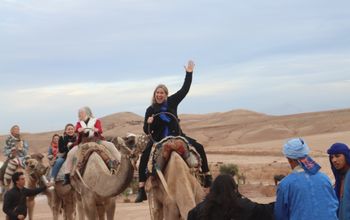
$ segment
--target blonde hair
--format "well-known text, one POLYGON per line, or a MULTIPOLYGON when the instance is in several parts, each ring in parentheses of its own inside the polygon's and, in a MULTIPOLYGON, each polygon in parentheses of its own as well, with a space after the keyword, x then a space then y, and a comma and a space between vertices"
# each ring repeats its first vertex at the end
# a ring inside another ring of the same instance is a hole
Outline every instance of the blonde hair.
POLYGON ((163 84, 159 84, 155 89, 153 93, 152 100, 152 105, 156 104, 156 102, 155 95, 157 90, 159 89, 163 89, 166 95, 166 100, 168 96, 169 91, 168 93, 168 88, 163 84))

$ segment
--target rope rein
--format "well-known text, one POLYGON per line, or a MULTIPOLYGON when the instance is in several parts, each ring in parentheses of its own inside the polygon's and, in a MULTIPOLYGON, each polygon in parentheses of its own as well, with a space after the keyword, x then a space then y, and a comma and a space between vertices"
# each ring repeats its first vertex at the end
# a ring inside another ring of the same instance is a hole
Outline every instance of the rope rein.
MULTIPOLYGON (((166 114, 172 116, 173 119, 175 119, 178 130, 179 136, 182 136, 182 130, 180 126, 178 118, 173 114, 169 112, 160 112, 158 113, 153 115, 153 117, 156 117, 162 114, 166 114)), ((150 128, 152 123, 149 123, 148 126, 148 135, 150 139, 153 143, 157 143, 156 142, 153 138, 151 132, 151 128, 150 128)))

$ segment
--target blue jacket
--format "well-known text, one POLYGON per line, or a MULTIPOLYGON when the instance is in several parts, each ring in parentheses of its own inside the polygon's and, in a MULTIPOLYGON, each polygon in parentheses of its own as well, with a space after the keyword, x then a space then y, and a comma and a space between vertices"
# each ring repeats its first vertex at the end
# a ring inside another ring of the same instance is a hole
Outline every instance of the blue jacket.
POLYGON ((337 220, 338 199, 337 199, 329 178, 325 174, 318 172, 313 175, 306 174, 301 168, 297 169, 294 169, 293 173, 284 178, 280 183, 277 190, 277 196, 275 206, 275 219, 278 220, 337 220))

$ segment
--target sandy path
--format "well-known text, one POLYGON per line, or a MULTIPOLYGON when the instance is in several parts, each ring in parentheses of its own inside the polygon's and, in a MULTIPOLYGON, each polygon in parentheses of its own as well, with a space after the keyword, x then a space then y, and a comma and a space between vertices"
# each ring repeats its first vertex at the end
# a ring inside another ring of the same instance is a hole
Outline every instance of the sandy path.
MULTIPOLYGON (((146 202, 136 204, 134 203, 124 203, 118 200, 115 215, 115 219, 130 220, 141 220, 150 219, 149 211, 148 207, 148 203, 146 202)), ((49 207, 47 204, 46 196, 41 195, 36 198, 36 203, 34 217, 35 220, 47 220, 52 219, 52 215, 49 207)), ((3 212, 0 212, 0 220, 5 219, 5 216, 3 212)), ((132 201, 136 198, 130 197, 132 201)), ((2 201, 0 204, 2 208, 2 201)), ((61 216, 60 219, 64 219, 61 216)))

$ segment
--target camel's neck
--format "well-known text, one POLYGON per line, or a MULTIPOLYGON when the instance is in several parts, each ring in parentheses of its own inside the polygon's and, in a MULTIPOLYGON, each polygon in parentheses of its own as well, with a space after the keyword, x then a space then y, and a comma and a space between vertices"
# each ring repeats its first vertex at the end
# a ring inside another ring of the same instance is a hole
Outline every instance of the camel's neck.
POLYGON ((75 179, 78 181, 74 181, 75 187, 82 187, 86 188, 85 183, 88 187, 88 190, 90 190, 102 197, 113 197, 119 194, 125 190, 130 183, 132 179, 133 175, 133 168, 131 164, 130 160, 127 155, 122 155, 121 159, 121 163, 118 168, 117 173, 112 175, 100 158, 97 154, 92 154, 86 167, 84 175, 82 178, 84 182, 82 182, 80 178, 76 175, 75 179))

